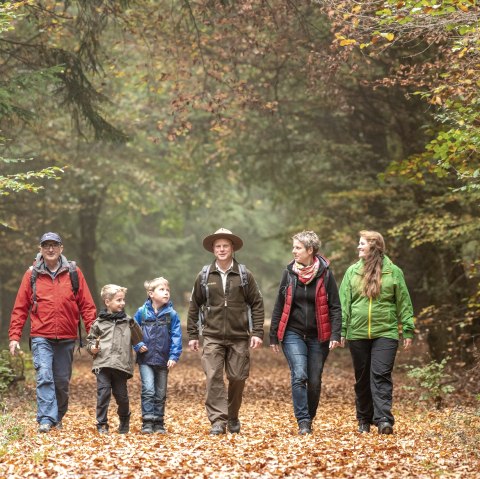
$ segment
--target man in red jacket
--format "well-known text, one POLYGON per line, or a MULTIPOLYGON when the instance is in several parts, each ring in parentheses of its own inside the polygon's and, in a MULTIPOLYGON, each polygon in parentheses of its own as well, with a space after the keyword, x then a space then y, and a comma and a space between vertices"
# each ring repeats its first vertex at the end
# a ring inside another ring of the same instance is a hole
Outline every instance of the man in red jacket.
POLYGON ((20 348, 19 343, 26 320, 30 314, 31 329, 30 333, 33 361, 36 372, 37 418, 39 425, 38 432, 48 432, 52 427, 61 428, 63 417, 68 410, 69 383, 71 378, 74 347, 81 314, 87 333, 96 317, 96 307, 81 270, 76 266, 78 278, 78 291, 73 291, 68 260, 62 255, 63 245, 60 237, 57 233, 49 232, 43 235, 40 241, 40 252, 34 264, 24 274, 12 312, 9 333, 9 349, 13 356, 20 348), (32 282, 32 274, 36 275, 36 280, 32 282))

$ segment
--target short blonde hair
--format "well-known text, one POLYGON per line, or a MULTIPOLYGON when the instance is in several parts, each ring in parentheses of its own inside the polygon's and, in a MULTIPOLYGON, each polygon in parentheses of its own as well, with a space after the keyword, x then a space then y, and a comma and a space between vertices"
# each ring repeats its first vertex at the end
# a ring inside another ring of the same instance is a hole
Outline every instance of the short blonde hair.
POLYGON ((164 284, 169 288, 170 288, 168 280, 163 277, 158 277, 151 280, 146 280, 144 283, 144 287, 147 293, 155 290, 159 285, 164 284))
POLYGON ((312 248, 313 250, 313 255, 317 254, 321 246, 321 242, 318 236, 314 231, 309 231, 305 230, 298 233, 293 236, 291 240, 297 240, 304 245, 305 249, 312 248))
POLYGON ((126 294, 127 290, 127 288, 113 284, 108 284, 104 286, 103 286, 101 290, 101 297, 103 301, 107 300, 111 300, 118 292, 122 292, 126 294))

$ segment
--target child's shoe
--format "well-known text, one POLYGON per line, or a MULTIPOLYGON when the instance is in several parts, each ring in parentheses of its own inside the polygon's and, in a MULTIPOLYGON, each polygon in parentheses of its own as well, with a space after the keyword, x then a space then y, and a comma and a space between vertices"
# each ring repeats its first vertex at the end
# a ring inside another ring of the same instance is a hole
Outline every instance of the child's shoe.
POLYGON ((118 418, 120 419, 118 431, 119 434, 126 434, 129 432, 130 414, 128 416, 120 417, 118 418))
POLYGON ((99 434, 107 434, 109 433, 109 429, 108 424, 98 424, 97 426, 97 430, 99 434))
POLYGON ((154 432, 153 427, 153 421, 144 419, 143 422, 141 430, 142 435, 143 434, 151 434, 154 432))
POLYGON ((165 434, 166 432, 163 421, 155 421, 153 425, 153 431, 154 433, 165 434))

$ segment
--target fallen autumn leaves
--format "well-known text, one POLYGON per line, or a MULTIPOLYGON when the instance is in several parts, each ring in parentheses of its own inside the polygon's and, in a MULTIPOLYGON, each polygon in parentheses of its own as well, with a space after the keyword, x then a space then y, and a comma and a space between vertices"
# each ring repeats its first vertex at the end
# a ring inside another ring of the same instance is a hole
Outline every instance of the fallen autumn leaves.
MULTIPOLYGON (((204 376, 200 366, 200 356, 185 351, 179 364, 170 375, 166 414, 166 435, 141 435, 139 379, 138 370, 129 384, 132 412, 132 426, 129 435, 120 435, 114 432, 107 436, 98 436, 95 426, 95 377, 90 371, 91 362, 85 353, 76 357, 72 383, 70 409, 64 420, 64 429, 46 434, 36 434, 34 389, 28 389, 29 398, 9 407, 9 414, 25 431, 25 437, 11 441, 0 453, 0 477, 12 478, 148 478, 171 477, 196 478, 266 478, 289 477, 383 478, 412 477, 424 478, 443 477, 479 477, 480 420, 477 408, 464 406, 442 411, 430 411, 417 402, 414 394, 405 392, 401 388, 402 374, 396 373, 394 409, 396 416, 395 435, 379 436, 374 429, 370 434, 361 435, 356 432, 353 398, 353 377, 347 351, 335 351, 328 360, 325 372, 321 403, 312 436, 298 436, 291 405, 289 372, 282 354, 274 355, 267 348, 252 353, 252 372, 246 388, 241 414, 242 428, 240 435, 208 436, 209 426, 203 406, 204 376)), ((112 432, 118 424, 113 398, 109 414, 112 432)))

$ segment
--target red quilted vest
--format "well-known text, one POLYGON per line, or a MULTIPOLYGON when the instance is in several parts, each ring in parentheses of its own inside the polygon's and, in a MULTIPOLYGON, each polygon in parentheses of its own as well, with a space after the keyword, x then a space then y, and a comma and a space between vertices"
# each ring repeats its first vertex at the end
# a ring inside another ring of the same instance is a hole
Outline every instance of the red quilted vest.
MULTIPOLYGON (((320 342, 329 341, 331 334, 331 324, 329 316, 328 299, 324 280, 327 269, 325 270, 318 280, 316 286, 315 305, 316 319, 318 335, 318 339, 320 342)), ((285 293, 285 301, 277 333, 279 341, 283 340, 284 335, 290 314, 292 301, 293 281, 291 277, 291 273, 289 273, 289 283, 285 293)))

